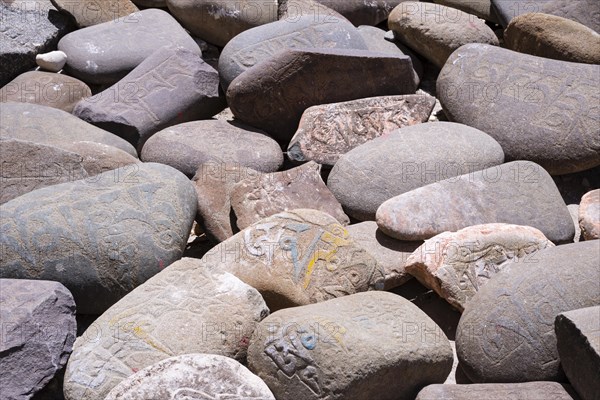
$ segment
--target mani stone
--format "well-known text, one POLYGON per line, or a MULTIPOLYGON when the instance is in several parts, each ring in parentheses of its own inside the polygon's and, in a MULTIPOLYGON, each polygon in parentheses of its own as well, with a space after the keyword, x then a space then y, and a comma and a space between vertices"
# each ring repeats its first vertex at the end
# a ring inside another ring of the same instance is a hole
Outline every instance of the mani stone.
MULTIPOLYGON (((493 8, 490 0, 434 0, 434 3, 441 4, 450 8, 457 9, 494 23, 498 23, 498 19, 493 8)), ((450 13, 452 14, 445 15, 445 18, 452 18, 452 16, 457 14, 450 13)))
POLYGON ((152 400, 184 398, 194 399, 237 399, 276 400, 265 383, 240 363, 230 358, 218 355, 204 354, 186 354, 163 360, 144 369, 127 378, 114 388, 110 392, 104 400, 152 400))
POLYGON ((52 51, 50 52, 36 55, 36 64, 43 70, 54 72, 59 72, 64 66, 66 64, 67 56, 64 52, 60 51, 52 51))
POLYGON ((439 68, 443 67, 445 62, 455 50, 467 43, 484 43, 498 46, 498 39, 492 30, 486 25, 485 21, 465 12, 438 4, 409 1, 400 4, 390 15, 388 24, 397 39, 420 54, 439 68))
POLYGON ((212 120, 203 120, 184 123, 169 127, 153 135, 145 144, 141 153, 142 160, 167 164, 189 176, 193 176, 202 164, 229 164, 252 168, 257 171, 266 172, 275 172, 283 165, 283 154, 277 142, 260 131, 252 127, 232 121, 212 120))
POLYGON ((92 95, 89 87, 81 81, 66 75, 46 72, 30 71, 20 75, 0 89, 0 102, 16 102, 29 103, 56 108, 71 113, 76 103, 82 99, 92 95))
POLYGON ((81 164, 90 177, 112 170, 122 168, 131 170, 137 168, 132 164, 139 164, 140 160, 126 152, 113 146, 87 141, 80 141, 64 146, 64 148, 81 156, 81 164))
MULTIPOLYGON (((483 132, 465 125, 447 122, 419 124, 395 130, 361 145, 341 156, 328 177, 328 186, 350 216, 359 220, 375 220, 376 212, 380 205, 391 198, 428 184, 497 165, 502 163, 504 158, 502 150, 496 141, 483 132)), ((407 240, 421 240, 422 238, 403 238, 407 240)))
POLYGON ((380 231, 375 221, 367 221, 356 224, 350 225, 347 228, 351 238, 360 246, 366 250, 377 262, 383 270, 384 276, 384 290, 389 290, 402 285, 412 278, 412 275, 408 274, 405 268, 406 261, 409 257, 423 242, 419 241, 401 241, 391 238, 380 231))
POLYGON ((243 230, 215 247, 204 256, 203 262, 208 265, 214 265, 233 274, 259 291, 272 311, 284 308, 309 304, 373 289, 379 290, 383 288, 383 274, 381 268, 369 254, 352 240, 347 230, 331 216, 318 210, 299 209, 273 215, 258 222, 243 230))
MULTIPOLYGON (((58 44, 58 49, 66 53, 68 57, 65 69, 68 73, 88 83, 97 84, 113 84, 125 76, 158 49, 165 46, 174 47, 182 47, 201 56, 201 51, 197 44, 179 24, 174 18, 164 11, 157 9, 146 9, 115 20, 84 28, 71 33, 62 38, 58 44)), ((147 88, 130 87, 128 93, 153 89, 147 88)))
POLYGON ((353 49, 360 49, 367 50, 367 46, 358 31, 348 21, 337 19, 331 22, 325 22, 312 16, 303 16, 294 21, 282 20, 249 30, 237 36, 227 44, 223 50, 219 59, 219 72, 223 89, 226 91, 234 79, 255 65, 272 57, 281 51, 294 48, 353 49))
POLYGON ((239 229, 244 229, 252 224, 277 213, 297 209, 312 209, 324 212, 335 218, 342 225, 348 225, 350 221, 348 217, 344 212, 340 204, 321 178, 321 165, 311 161, 298 167, 285 171, 259 175, 254 177, 247 177, 234 185, 231 194, 231 205, 236 217, 236 224, 239 229))
POLYGON ((248 0, 235 1, 211 0, 167 0, 166 3, 170 12, 180 21, 182 25, 194 35, 208 42, 221 47, 225 46, 230 40, 248 29, 272 22, 277 20, 277 0, 266 0, 255 2, 248 0))
POLYGON ((582 197, 579 209, 578 219, 581 230, 582 236, 584 240, 592 240, 600 238, 600 188, 587 193, 582 197))
POLYGON ((102 400, 118 384, 138 371, 170 357, 193 353, 217 354, 245 362, 250 337, 259 322, 269 314, 269 310, 258 292, 232 275, 204 265, 198 259, 184 258, 168 266, 162 271, 131 292, 105 312, 77 339, 66 369, 64 385, 65 400, 102 400))
POLYGON ((69 146, 74 142, 87 141, 100 143, 116 147, 134 156, 138 156, 136 150, 129 143, 113 134, 85 122, 67 112, 53 108, 35 104, 19 103, 0 103, 0 138, 24 140, 62 148, 69 146))
POLYGON ((557 348, 560 359, 561 365, 568 379, 583 400, 597 400, 600 396, 600 383, 597 378, 600 371, 600 305, 561 313, 555 319, 555 331, 557 338, 557 348))
POLYGON ((375 138, 389 133, 396 129, 425 122, 429 119, 435 104, 435 98, 426 94, 418 95, 413 95, 375 97, 339 103, 316 105, 305 110, 300 121, 299 126, 288 147, 288 157, 292 160, 301 162, 311 160, 315 161, 321 164, 332 166, 345 154, 357 147, 375 138))
POLYGON ((513 18, 504 32, 504 44, 508 49, 541 57, 580 63, 600 64, 600 34, 588 27, 568 19, 547 14, 533 13, 528 13, 513 18))
POLYGON ((94 0, 80 0, 76 1, 70 0, 51 0, 53 5, 61 12, 73 18, 78 28, 83 28, 102 23, 116 20, 123 17, 140 10, 129 0, 104 0, 100 1, 94 0))
POLYGON ((264 380, 278 400, 314 399, 393 400, 411 400, 423 386, 434 383, 442 383, 451 371, 453 359, 452 349, 447 338, 439 327, 419 308, 400 296, 386 292, 367 292, 330 300, 326 302, 277 311, 261 322, 251 338, 248 353, 248 368, 264 380))
POLYGON ((153 134, 169 126, 198 119, 209 118, 218 112, 215 107, 219 101, 218 89, 219 81, 218 72, 202 60, 199 54, 180 48, 175 49, 163 47, 147 58, 138 66, 116 84, 92 97, 79 101, 72 113, 85 121, 107 130, 125 139, 141 150, 145 141, 153 134))
POLYGON ((416 89, 411 61, 408 56, 398 56, 361 50, 335 49, 288 49, 280 52, 269 59, 252 67, 234 80, 227 91, 227 99, 234 116, 240 120, 264 130, 287 146, 297 128, 303 112, 311 106, 353 100, 368 97, 392 95, 413 94, 416 89))
POLYGON ((581 233, 581 229, 579 225, 578 214, 579 216, 579 205, 577 204, 570 204, 566 206, 568 209, 574 224, 575 230, 575 234, 573 240, 573 242, 577 242, 581 241, 582 237, 581 233))
POLYGON ((463 370, 474 383, 490 383, 540 381, 564 381, 565 377, 561 369, 554 327, 555 316, 565 311, 600 305, 600 292, 597 287, 600 280, 600 254, 597 241, 561 245, 537 252, 528 266, 524 268, 517 262, 510 263, 478 292, 466 306, 459 323, 456 336, 457 354, 463 370))
POLYGON ((0 279, 0 319, 2 330, 0 342, 0 391, 3 399, 20 400, 28 400, 47 385, 56 374, 64 367, 71 352, 76 335, 75 304, 70 292, 59 282, 9 279, 0 279))
POLYGON ((561 400, 575 400, 562 384, 555 382, 527 382, 525 383, 471 384, 434 384, 426 387, 420 391, 415 400, 480 400, 484 399, 489 400, 540 400, 544 399, 561 400))
POLYGON ((518 160, 535 161, 554 176, 582 171, 600 165, 600 138, 596 116, 596 105, 600 100, 600 94, 594 89, 600 85, 600 65, 591 65, 553 60, 519 53, 498 47, 479 44, 468 44, 455 51, 446 63, 437 80, 437 92, 445 113, 450 120, 465 123, 487 133, 496 139, 503 148, 507 161, 518 160))
POLYGON ((0 243, 4 255, 0 263, 0 277, 6 278, 55 280, 61 282, 73 293, 79 314, 100 314, 125 295, 181 256, 185 247, 196 212, 196 196, 193 186, 183 174, 165 165, 144 163, 127 166, 86 179, 47 187, 25 194, 0 206, 0 243))
POLYGON ((376 218, 378 226, 385 234, 401 240, 424 240, 446 231, 456 231, 474 225, 493 223, 502 223, 529 226, 539 229, 549 240, 557 244, 572 242, 575 231, 571 216, 554 183, 546 171, 537 164, 526 161, 515 161, 430 184, 395 197, 383 203, 377 211, 376 218))
POLYGON ((486 224, 467 227, 456 232, 444 232, 428 240, 411 255, 406 262, 405 270, 416 278, 425 286, 431 289, 462 313, 465 306, 478 291, 492 279, 508 264, 512 262, 518 263, 522 269, 536 262, 536 252, 554 246, 538 229, 526 226, 503 224, 486 224))
POLYGON ((592 29, 597 32, 600 32, 600 21, 598 18, 600 11, 600 6, 596 0, 579 0, 575 1, 565 0, 491 0, 493 6, 501 24, 505 27, 511 22, 511 20, 519 15, 527 13, 538 13, 549 14, 573 20, 582 24, 592 29))

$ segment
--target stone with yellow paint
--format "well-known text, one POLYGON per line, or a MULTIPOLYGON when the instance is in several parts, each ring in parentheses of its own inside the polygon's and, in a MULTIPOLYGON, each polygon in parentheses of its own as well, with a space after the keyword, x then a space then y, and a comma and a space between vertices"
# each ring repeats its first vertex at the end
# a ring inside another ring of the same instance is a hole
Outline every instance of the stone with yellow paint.
POLYGON ((205 255, 202 261, 209 266, 216 266, 233 274, 260 292, 271 310, 308 304, 365 291, 376 289, 383 289, 383 271, 374 258, 370 255, 351 238, 349 233, 335 218, 323 212, 309 209, 299 209, 276 214, 255 223, 215 247, 205 255))
POLYGON ((203 353, 223 355, 244 363, 250 336, 259 322, 268 315, 269 310, 258 292, 230 274, 204 265, 198 259, 184 258, 172 264, 127 295, 98 318, 75 343, 73 352, 66 369, 64 384, 65 400, 102 400, 120 382, 140 370, 167 358, 184 354, 203 353))

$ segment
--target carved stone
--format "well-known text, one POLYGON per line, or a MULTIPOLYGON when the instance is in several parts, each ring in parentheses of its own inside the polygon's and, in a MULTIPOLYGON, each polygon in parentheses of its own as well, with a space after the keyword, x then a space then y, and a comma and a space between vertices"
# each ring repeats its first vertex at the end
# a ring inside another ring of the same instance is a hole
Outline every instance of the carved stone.
POLYGON ((131 292, 99 317, 76 342, 65 373, 64 391, 66 400, 81 400, 104 399, 115 386, 137 372, 167 358, 192 353, 218 354, 244 362, 250 337, 258 322, 268 315, 269 311, 259 293, 230 274, 205 266, 198 259, 184 258, 170 265, 161 272, 131 292))
POLYGON ((233 81, 227 92, 228 103, 235 117, 245 122, 264 130, 286 146, 298 127, 303 112, 310 106, 377 96, 409 94, 414 93, 416 89, 410 57, 359 50, 333 49, 289 49, 280 52, 269 59, 252 67, 233 81))
POLYGON ((525 383, 509 383, 487 384, 458 384, 460 385, 446 384, 442 385, 436 384, 427 386, 419 392, 415 400, 480 400, 484 399, 489 400, 539 400, 543 399, 564 400, 575 400, 565 386, 556 382, 529 382, 525 383))
POLYGON ((200 354, 187 354, 166 359, 142 370, 124 380, 109 393, 105 400, 136 400, 152 398, 159 399, 173 399, 188 396, 192 398, 225 398, 229 400, 276 400, 270 390, 263 381, 238 362, 230 358, 218 355, 200 354))
POLYGON ((504 223, 529 226, 539 229, 548 239, 555 243, 568 243, 573 241, 575 230, 568 210, 551 178, 545 170, 535 163, 524 161, 516 161, 437 182, 397 196, 383 203, 377 211, 376 219, 379 227, 384 233, 401 240, 424 240, 446 231, 454 231, 474 225, 492 223, 504 223))
POLYGON ((104 0, 100 1, 92 0, 51 0, 53 5, 61 12, 72 17, 75 21, 78 28, 82 28, 106 22, 112 21, 140 10, 129 0, 104 0))
POLYGON ((321 166, 312 161, 301 166, 285 171, 245 178, 234 185, 231 194, 231 205, 237 219, 236 224, 239 229, 243 229, 265 218, 280 212, 298 209, 310 209, 319 210, 333 216, 341 225, 346 225, 350 222, 348 216, 344 213, 340 204, 322 180, 321 175, 321 166))
POLYGON ((140 160, 118 148, 99 143, 87 141, 73 142, 72 144, 63 146, 68 150, 78 154, 82 157, 81 164, 90 177, 109 171, 120 168, 134 168, 129 166, 140 163, 140 160))
POLYGON ((582 236, 584 240, 592 240, 600 238, 600 188, 587 193, 582 197, 579 209, 579 225, 581 229, 582 236))
POLYGON ((2 254, 0 265, 0 277, 6 278, 55 280, 61 282, 73 293, 79 314, 100 314, 129 292, 181 256, 185 247, 196 211, 196 196, 192 185, 184 175, 167 166, 156 164, 135 164, 82 180, 47 187, 25 194, 0 206, 0 243, 2 254))
POLYGON ((457 352, 463 370, 474 383, 522 382, 547 380, 552 381, 564 381, 565 377, 561 368, 554 329, 554 320, 559 313, 579 308, 600 305, 600 292, 597 287, 600 280, 600 253, 598 249, 599 241, 568 244, 540 251, 535 255, 536 261, 524 269, 518 262, 509 264, 477 293, 467 305, 458 325, 456 340, 457 352))
POLYGON ((537 262, 537 251, 555 246, 537 229, 525 226, 505 224, 485 224, 468 227, 455 232, 445 232, 428 240, 411 255, 406 262, 405 270, 417 278, 423 285, 432 289, 461 312, 474 295, 508 264, 513 262, 522 268, 527 268, 532 264, 537 262))
POLYGON ((375 138, 389 133, 396 129, 425 122, 427 121, 435 104, 435 98, 428 95, 405 95, 368 98, 339 103, 316 105, 305 110, 300 121, 299 126, 288 147, 288 158, 297 161, 305 161, 312 160, 322 164, 333 166, 341 156, 358 146, 375 138))
POLYGON ((279 213, 255 223, 212 249, 204 256, 203 262, 208 265, 214 265, 235 275, 243 281, 260 291, 271 310, 309 304, 364 291, 383 288, 383 272, 371 256, 354 242, 345 228, 329 215, 317 210, 300 209, 292 211, 279 213))
POLYGON ((290 308, 276 312, 261 322, 250 339, 248 354, 249 369, 265 381, 278 400, 312 399, 395 400, 411 400, 423 386, 433 383, 442 383, 451 370, 453 357, 451 345, 443 332, 426 314, 407 300, 395 294, 384 292, 371 292, 357 294, 301 307, 290 308))
MULTIPOLYGON (((378 207, 388 199, 434 182, 501 164, 505 158, 500 145, 488 135, 483 132, 465 125, 447 122, 419 124, 398 129, 361 145, 341 156, 328 177, 328 186, 350 216, 360 220, 374 220, 378 207)), ((423 238, 407 239, 403 240, 420 240, 423 238)))

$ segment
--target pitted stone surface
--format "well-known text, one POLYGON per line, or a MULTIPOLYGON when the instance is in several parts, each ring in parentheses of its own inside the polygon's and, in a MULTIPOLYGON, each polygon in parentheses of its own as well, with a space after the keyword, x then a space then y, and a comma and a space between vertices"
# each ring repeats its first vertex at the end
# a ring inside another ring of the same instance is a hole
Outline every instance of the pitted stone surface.
POLYGON ((135 164, 86 179, 42 188, 13 199, 0 207, 0 245, 4 254, 0 264, 0 277, 7 278, 57 280, 73 292, 79 314, 100 314, 133 289, 154 275, 167 265, 180 258, 185 247, 196 211, 196 196, 192 185, 184 175, 167 166, 156 164, 135 164))
POLYGON ((352 240, 347 230, 328 214, 316 210, 300 209, 280 213, 264 219, 243 230, 209 251, 203 258, 203 262, 208 265, 214 265, 235 275, 243 281, 259 290, 272 311, 283 308, 309 304, 364 291, 383 288, 383 274, 381 268, 369 254, 352 240))
POLYGON ((395 294, 384 292, 369 292, 356 294, 320 303, 277 311, 261 322, 251 338, 248 353, 249 368, 265 381, 278 400, 314 399, 393 400, 411 400, 423 386, 433 383, 441 383, 451 371, 453 356, 449 341, 439 327, 423 312, 407 300, 395 294))
POLYGON ((87 400, 104 399, 115 386, 138 371, 170 357, 193 353, 217 354, 245 362, 250 336, 259 322, 268 315, 269 311, 259 293, 230 274, 204 265, 198 259, 184 258, 168 266, 164 270, 131 292, 99 317, 76 342, 66 370, 64 391, 66 400, 87 400))
POLYGON ((600 188, 587 193, 582 197, 579 209, 579 225, 581 229, 582 236, 584 240, 592 240, 600 238, 600 188))
POLYGON ((106 22, 112 21, 140 10, 129 0, 80 0, 76 1, 70 0, 51 0, 53 5, 61 12, 72 17, 77 24, 78 28, 82 28, 106 22))
POLYGON ((438 385, 440 384, 429 385, 419 392, 415 400, 480 400, 484 399, 489 400, 539 400, 543 399, 564 400, 575 400, 566 389, 565 385, 555 382, 529 382, 523 383, 473 384, 461 384, 457 385, 451 384, 438 385))

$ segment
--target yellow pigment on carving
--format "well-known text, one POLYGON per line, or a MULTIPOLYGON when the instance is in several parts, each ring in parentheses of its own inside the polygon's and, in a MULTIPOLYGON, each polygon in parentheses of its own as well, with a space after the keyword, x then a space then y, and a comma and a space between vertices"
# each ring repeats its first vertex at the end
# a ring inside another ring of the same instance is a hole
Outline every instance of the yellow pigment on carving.
POLYGON ((336 235, 327 231, 322 234, 321 239, 324 242, 332 246, 329 250, 324 250, 320 249, 316 251, 311 258, 307 266, 304 279, 303 288, 306 289, 309 285, 314 268, 315 265, 318 260, 326 261, 328 270, 333 270, 336 268, 330 268, 331 260, 335 258, 339 247, 349 245, 350 241, 346 239, 349 235, 348 231, 340 225, 339 226, 335 225, 333 228, 337 230, 341 229, 342 237, 336 235))

